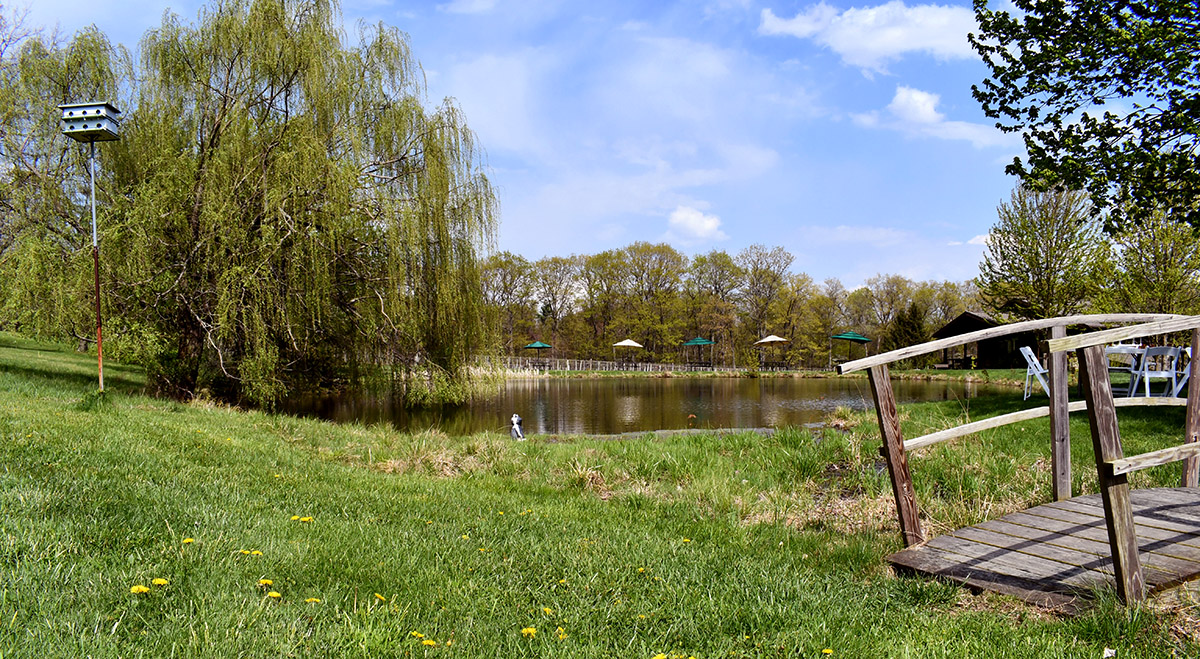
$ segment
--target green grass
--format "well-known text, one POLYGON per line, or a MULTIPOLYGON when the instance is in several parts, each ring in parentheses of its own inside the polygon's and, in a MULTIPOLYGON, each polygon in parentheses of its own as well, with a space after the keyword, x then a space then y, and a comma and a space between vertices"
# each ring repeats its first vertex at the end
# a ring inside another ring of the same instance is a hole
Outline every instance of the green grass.
MULTIPOLYGON (((1198 645, 1170 629, 1190 622, 1185 611, 1126 610, 1106 600, 1077 618, 1058 618, 1000 596, 970 594, 952 585, 889 575, 883 557, 900 548, 887 477, 877 466, 878 437, 864 415, 847 414, 850 431, 686 435, 615 441, 575 438, 517 443, 500 436, 405 435, 383 427, 342 426, 198 403, 183 405, 138 395, 144 381, 137 369, 106 365, 107 396, 94 396, 94 361, 67 349, 0 336, 0 656, 656 657, 821 657, 826 647, 837 657, 1099 657, 1106 646, 1122 657, 1197 656, 1198 645)), ((934 527, 997 514, 1048 493, 1048 473, 1033 465, 1046 458, 1045 426, 1032 423, 1022 430, 1002 431, 917 453, 912 460, 919 501, 934 527)), ((906 432, 996 412, 1004 405, 976 400, 904 407, 906 432)), ((1171 440, 1161 434, 1176 420, 1146 415, 1128 441, 1146 449, 1171 440)), ((1086 429, 1073 422, 1077 481, 1088 486, 1086 429)))

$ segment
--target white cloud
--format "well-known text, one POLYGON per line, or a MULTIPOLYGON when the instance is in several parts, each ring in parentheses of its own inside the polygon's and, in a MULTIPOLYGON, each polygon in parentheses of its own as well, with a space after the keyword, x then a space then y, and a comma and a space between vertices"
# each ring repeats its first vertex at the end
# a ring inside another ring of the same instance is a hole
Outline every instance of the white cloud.
POLYGON ((869 128, 882 128, 900 131, 913 136, 950 140, 969 141, 975 148, 1004 147, 1016 150, 1020 148, 1020 137, 1006 134, 993 126, 947 119, 937 108, 940 101, 940 95, 905 86, 899 85, 893 98, 886 108, 888 115, 886 119, 877 111, 852 115, 853 121, 858 125, 869 128))
POLYGON ((667 238, 687 244, 693 244, 701 242, 726 240, 728 236, 720 229, 721 221, 717 215, 707 215, 697 208, 685 206, 678 206, 670 215, 668 219, 669 228, 667 238))
POLYGON ((968 240, 968 244, 973 245, 987 245, 990 240, 990 234, 982 234, 974 237, 968 240))
POLYGON ((941 59, 967 59, 975 56, 967 40, 967 34, 977 28, 973 12, 967 7, 928 5, 907 6, 902 0, 894 0, 874 7, 846 9, 843 13, 821 1, 790 19, 778 17, 770 8, 762 10, 759 32, 768 35, 788 35, 803 39, 810 39, 838 53, 846 63, 871 71, 884 72, 887 63, 909 53, 919 52, 941 59))
POLYGON ((904 86, 899 86, 892 101, 887 107, 892 114, 902 121, 919 124, 938 124, 944 120, 944 116, 935 109, 940 99, 939 95, 904 86))
POLYGON ((467 14, 478 14, 490 12, 496 6, 496 0, 454 0, 444 4, 437 5, 437 9, 448 13, 467 14))

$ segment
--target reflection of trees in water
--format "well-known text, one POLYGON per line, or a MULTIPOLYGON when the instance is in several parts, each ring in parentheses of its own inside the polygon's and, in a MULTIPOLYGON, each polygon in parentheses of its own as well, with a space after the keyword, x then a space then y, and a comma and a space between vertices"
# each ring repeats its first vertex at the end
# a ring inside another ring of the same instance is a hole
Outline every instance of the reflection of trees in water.
MULTIPOLYGON (((385 396, 347 395, 318 399, 312 398, 289 401, 288 412, 340 421, 365 422, 391 421, 398 429, 416 431, 433 427, 457 436, 486 431, 507 433, 509 417, 515 412, 523 417, 526 433, 573 433, 612 434, 667 429, 698 428, 734 428, 799 426, 819 423, 838 405, 862 410, 872 407, 866 380, 839 379, 653 378, 609 379, 542 379, 511 379, 496 396, 462 405, 409 410, 385 396)), ((898 403, 969 398, 1002 391, 985 385, 963 383, 893 381, 898 403)))

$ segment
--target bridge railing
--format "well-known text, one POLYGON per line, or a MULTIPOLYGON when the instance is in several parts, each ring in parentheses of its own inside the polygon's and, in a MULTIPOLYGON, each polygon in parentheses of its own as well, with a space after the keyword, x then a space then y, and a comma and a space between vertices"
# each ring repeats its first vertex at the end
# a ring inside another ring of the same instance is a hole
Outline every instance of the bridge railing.
POLYGON ((1200 470, 1200 380, 1193 380, 1197 375, 1197 361, 1200 357, 1200 315, 1148 323, 1066 338, 1053 339, 1046 344, 1052 355, 1075 349, 1079 361, 1080 375, 1093 443, 1099 486, 1104 509, 1118 596, 1126 603, 1144 600, 1146 593, 1129 493, 1128 473, 1183 460, 1182 487, 1196 487, 1200 470), (1124 456, 1115 410, 1114 400, 1103 345, 1110 343, 1187 330, 1192 330, 1189 382, 1183 444, 1129 457, 1124 456))
MULTIPOLYGON (((867 370, 882 438, 881 453, 885 459, 891 479, 899 523, 907 547, 925 541, 906 455, 907 451, 976 432, 1042 416, 1049 416, 1051 421, 1051 446, 1054 499, 1063 500, 1071 498, 1069 412, 1085 409, 1087 402, 1068 403, 1067 355, 1064 349, 1051 350, 1049 364, 1050 404, 1045 407, 1018 412, 934 433, 906 442, 903 438, 888 365, 901 360, 983 340, 1035 330, 1049 330, 1052 339, 1047 345, 1058 346, 1056 340, 1067 340, 1066 328, 1075 325, 1097 326, 1148 323, 1159 327, 1188 326, 1200 318, 1166 314, 1105 314, 1101 315, 1077 315, 1014 323, 908 347, 838 365, 839 374, 867 370)), ((1115 406, 1175 404, 1158 402, 1164 399, 1133 398, 1124 400, 1115 406)), ((1131 327, 1085 335, 1096 336, 1120 330, 1140 331, 1131 327)), ((1159 329, 1143 336, 1181 330, 1159 329)), ((1189 391, 1200 390, 1199 385, 1189 387, 1189 391)))

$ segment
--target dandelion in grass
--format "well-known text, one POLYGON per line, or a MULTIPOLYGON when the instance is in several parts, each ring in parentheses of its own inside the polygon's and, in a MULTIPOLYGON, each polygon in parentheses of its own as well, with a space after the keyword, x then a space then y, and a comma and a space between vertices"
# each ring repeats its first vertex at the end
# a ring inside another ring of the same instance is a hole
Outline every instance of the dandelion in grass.
POLYGON ((431 525, 434 523, 433 520, 427 520, 426 523, 427 525, 431 525))
POLYGON ((410 633, 412 637, 419 638, 424 638, 424 634, 417 631, 411 631, 410 633))
POLYGON ((568 581, 564 578, 558 581, 559 584, 566 584, 567 582, 568 581))
POLYGON ((822 654, 825 655, 831 655, 834 651, 830 648, 826 648, 822 650, 822 654))
POLYGON ((263 552, 259 550, 254 550, 250 552, 251 555, 256 556, 262 556, 263 552))
POLYGON ((536 628, 532 627, 526 627, 521 630, 522 635, 527 638, 534 638, 537 632, 536 628))
POLYGON ((314 518, 310 516, 305 516, 307 517, 302 517, 298 520, 303 523, 309 523, 313 522, 314 518))
POLYGON ((306 603, 320 603, 321 599, 313 597, 310 597, 305 600, 306 603))
POLYGON ((682 541, 685 543, 690 543, 692 540, 689 538, 685 537, 682 541))
POLYGON ((386 601, 386 598, 382 595, 377 592, 373 594, 375 598, 380 601, 386 601))
POLYGON ((448 648, 449 647, 453 644, 453 640, 447 640, 445 644, 448 648))
POLYGON ((645 572, 645 568, 643 567, 639 567, 638 570, 639 573, 643 573, 645 572))
POLYGON ((279 592, 275 591, 271 591, 267 593, 267 597, 274 599, 277 599, 281 598, 281 594, 279 592))
POLYGON ((300 516, 296 515, 294 515, 290 517, 291 521, 298 521, 300 520, 300 516))
POLYGON ((137 584, 130 588, 130 592, 134 594, 143 594, 149 592, 150 588, 146 586, 141 584, 137 584))
POLYGON ((182 544, 191 544, 195 542, 196 541, 192 538, 188 537, 182 540, 182 544))
POLYGON ((461 539, 468 540, 469 538, 470 537, 466 534, 462 534, 464 535, 461 535, 461 539))
POLYGON ((240 553, 244 555, 248 555, 251 553, 250 550, 247 550, 244 549, 240 550, 240 553))
POLYGON ((564 628, 560 626, 561 627, 557 627, 556 633, 559 640, 563 640, 567 638, 567 634, 565 632, 564 628))
POLYGON ((663 653, 658 654, 651 658, 653 659, 667 659, 667 655, 663 653))
POLYGON ((551 608, 547 607, 543 607, 542 610, 544 614, 549 615, 553 614, 553 610, 551 608))
POLYGON ((164 578, 156 578, 151 581, 151 583, 156 586, 165 586, 169 584, 168 580, 164 578))
POLYGON ((425 639, 421 641, 421 644, 425 646, 437 646, 438 644, 435 640, 429 639, 425 639))
POLYGON ((258 584, 262 586, 269 586, 273 585, 273 580, 265 578, 258 580, 258 584))

